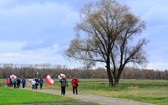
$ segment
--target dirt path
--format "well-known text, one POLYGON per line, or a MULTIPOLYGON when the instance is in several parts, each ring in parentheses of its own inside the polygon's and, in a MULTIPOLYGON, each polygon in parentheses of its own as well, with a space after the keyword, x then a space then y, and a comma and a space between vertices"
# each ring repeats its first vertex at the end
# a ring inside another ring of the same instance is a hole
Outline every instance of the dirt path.
MULTIPOLYGON (((72 92, 72 90, 71 92, 69 91, 67 91, 65 96, 67 97, 76 98, 74 99, 79 99, 79 101, 83 102, 96 103, 102 105, 153 105, 151 104, 144 103, 138 102, 136 102, 128 100, 114 98, 110 98, 106 97, 98 96, 87 94, 82 94, 82 93, 77 95, 73 95, 72 92)), ((30 89, 32 88, 24 88, 27 90, 37 91, 40 92, 53 94, 60 95, 60 90, 47 89, 39 90, 41 89, 35 90, 30 89)))

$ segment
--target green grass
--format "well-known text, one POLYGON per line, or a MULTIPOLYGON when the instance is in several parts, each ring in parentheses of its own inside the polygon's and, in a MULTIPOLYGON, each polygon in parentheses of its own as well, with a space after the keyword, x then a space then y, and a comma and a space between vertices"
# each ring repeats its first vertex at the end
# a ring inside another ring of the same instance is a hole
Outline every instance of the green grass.
POLYGON ((109 87, 108 85, 108 81, 106 80, 89 80, 91 81, 86 80, 82 80, 79 82, 80 88, 79 86, 79 91, 81 91, 83 93, 93 94, 96 95, 109 97, 125 99, 129 99, 130 100, 143 102, 150 103, 158 105, 167 105, 168 101, 168 81, 166 80, 121 80, 119 85, 114 87, 109 87))
POLYGON ((41 103, 56 102, 70 102, 75 100, 73 99, 61 96, 49 94, 44 93, 36 92, 25 90, 23 90, 15 88, 9 88, 2 85, 1 87, 0 85, 0 105, 18 104, 34 103, 41 103))
MULTIPOLYGON (((112 87, 108 86, 108 80, 106 79, 80 79, 78 91, 79 91, 79 94, 93 94, 95 95, 108 97, 115 98, 128 99, 130 100, 143 102, 150 103, 158 105, 167 105, 168 101, 168 81, 166 80, 138 80, 134 79, 126 80, 120 80, 120 84, 118 86, 112 87)), ((34 103, 53 102, 67 102, 67 103, 72 101, 74 100, 68 98, 55 95, 39 93, 37 92, 33 92, 24 90, 9 88, 4 87, 6 86, 1 86, 0 89, 0 104, 2 104, 2 102, 7 105, 13 103, 17 104, 20 103, 34 103)), ((53 85, 49 86, 48 85, 44 85, 44 89, 56 89, 60 90, 60 84, 58 80, 59 79, 56 79, 53 85)), ((72 91, 72 88, 70 84, 70 79, 67 81, 69 82, 69 86, 66 91, 72 91)), ((72 105, 70 104, 69 104, 67 105, 72 105)))
MULTIPOLYGON (((108 97, 115 98, 127 99, 130 100, 143 102, 150 103, 158 105, 167 105, 168 101, 168 81, 166 80, 145 80, 127 79, 121 79, 119 85, 114 87, 110 87, 108 84, 108 80, 106 79, 81 79, 79 83, 79 89, 78 87, 79 93, 85 94, 83 93, 89 94, 93 94, 95 95, 108 97)), ((54 83, 53 87, 58 87, 59 89, 59 82, 55 82, 57 83, 54 83)), ((69 85, 70 88, 67 88, 68 91, 73 91, 69 82, 69 85)), ((71 82, 70 81, 70 80, 67 81, 71 82)), ((57 79, 56 81, 58 81, 57 79)))

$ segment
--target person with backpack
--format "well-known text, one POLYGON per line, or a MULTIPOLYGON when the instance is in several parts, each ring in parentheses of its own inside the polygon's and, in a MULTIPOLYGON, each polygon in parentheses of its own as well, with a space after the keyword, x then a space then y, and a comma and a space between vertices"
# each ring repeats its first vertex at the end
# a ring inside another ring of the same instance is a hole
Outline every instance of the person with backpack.
POLYGON ((78 89, 77 89, 79 85, 78 86, 78 82, 79 82, 77 78, 74 78, 74 80, 73 78, 71 82, 73 90, 73 94, 77 94, 76 95, 78 94, 78 89))

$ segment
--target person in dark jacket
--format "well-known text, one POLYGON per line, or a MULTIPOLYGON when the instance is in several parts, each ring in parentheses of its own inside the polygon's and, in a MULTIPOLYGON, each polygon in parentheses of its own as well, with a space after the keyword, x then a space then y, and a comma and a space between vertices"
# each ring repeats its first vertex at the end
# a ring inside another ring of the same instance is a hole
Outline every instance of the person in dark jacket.
POLYGON ((42 78, 39 80, 40 86, 40 88, 41 90, 44 82, 42 78))
POLYGON ((26 83, 26 79, 24 77, 22 80, 22 88, 25 88, 26 83))
POLYGON ((66 79, 67 78, 63 78, 60 80, 61 84, 61 95, 65 95, 66 91, 66 87, 68 87, 68 83, 66 79))
POLYGON ((12 79, 10 77, 10 87, 13 87, 12 79))
POLYGON ((20 86, 21 81, 20 78, 17 78, 17 88, 21 87, 20 86))
POLYGON ((36 78, 35 79, 36 84, 35 82, 35 88, 37 89, 38 88, 39 80, 40 79, 36 78))

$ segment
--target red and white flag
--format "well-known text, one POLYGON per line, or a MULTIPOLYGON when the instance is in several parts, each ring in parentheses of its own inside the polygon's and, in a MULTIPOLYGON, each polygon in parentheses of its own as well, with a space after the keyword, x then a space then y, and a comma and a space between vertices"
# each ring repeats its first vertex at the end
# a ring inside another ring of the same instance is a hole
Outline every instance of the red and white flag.
POLYGON ((12 74, 13 75, 10 75, 11 80, 12 79, 16 79, 18 77, 16 76, 12 74))
POLYGON ((61 73, 60 74, 59 76, 58 74, 58 79, 66 78, 66 75, 61 73))
POLYGON ((54 80, 52 79, 50 75, 47 75, 45 79, 44 77, 45 82, 49 85, 53 84, 54 82, 54 80))

